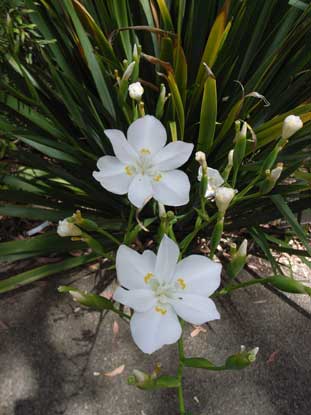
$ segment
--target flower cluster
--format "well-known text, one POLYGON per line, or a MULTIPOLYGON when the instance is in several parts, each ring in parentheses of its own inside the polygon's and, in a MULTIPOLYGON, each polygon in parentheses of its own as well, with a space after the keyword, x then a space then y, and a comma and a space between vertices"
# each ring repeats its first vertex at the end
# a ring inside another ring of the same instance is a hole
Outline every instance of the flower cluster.
MULTIPOLYGON (((214 302, 209 298, 220 285, 221 265, 202 255, 191 255, 181 260, 179 245, 166 235, 171 217, 176 216, 166 214, 165 205, 180 206, 188 204, 190 196, 190 182, 187 174, 178 168, 188 161, 193 150, 193 144, 175 140, 167 144, 167 136, 165 128, 157 118, 144 114, 129 126, 126 138, 123 132, 115 129, 104 130, 111 143, 115 156, 107 155, 100 158, 97 163, 98 171, 93 172, 94 178, 108 191, 121 195, 127 194, 131 204, 140 209, 152 198, 158 202, 163 236, 157 254, 147 249, 141 254, 124 244, 119 247, 116 257, 116 269, 119 286, 114 294, 114 300, 133 309, 130 325, 133 338, 137 346, 145 353, 152 353, 165 345, 175 343, 182 334, 180 319, 198 325, 220 318, 214 302)), ((240 131, 240 122, 236 121, 235 147, 229 152, 227 165, 222 172, 207 166, 206 155, 201 150, 196 153, 195 158, 200 165, 197 178, 200 183, 201 213, 205 215, 205 205, 207 200, 215 201, 218 211, 217 219, 211 239, 209 258, 213 258, 222 234, 225 214, 237 192, 234 188, 239 167, 243 161, 245 153, 248 123, 244 122, 240 131), (233 168, 232 187, 227 183, 233 168)), ((259 175, 259 189, 262 194, 269 193, 282 173, 284 164, 280 163, 272 169, 278 153, 286 141, 302 127, 302 120, 298 117, 290 114, 284 121, 279 145, 262 167, 265 178, 259 175)), ((85 240, 94 251, 101 252, 100 243, 84 230, 91 232, 98 231, 120 245, 119 241, 91 221, 82 218, 81 213, 77 212, 73 217, 60 220, 57 231, 61 237, 70 237, 85 240)), ((227 269, 228 276, 233 279, 244 266, 247 259, 247 240, 244 240, 237 251, 232 252, 232 259, 227 269)), ((144 89, 138 81, 128 86, 129 96, 140 105, 144 89)), ((123 78, 127 80, 135 65, 133 61, 127 68, 123 78)), ((77 301, 87 300, 75 291, 73 295, 77 301)), ((247 354, 247 358, 255 358, 257 348, 247 354)), ((237 365, 237 358, 235 355, 229 362, 232 367, 237 365)))

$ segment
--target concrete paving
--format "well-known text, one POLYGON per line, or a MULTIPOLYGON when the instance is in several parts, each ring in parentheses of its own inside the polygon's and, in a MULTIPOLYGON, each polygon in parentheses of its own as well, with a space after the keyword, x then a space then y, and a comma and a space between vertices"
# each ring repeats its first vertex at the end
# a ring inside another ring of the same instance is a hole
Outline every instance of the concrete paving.
MULTIPOLYGON (((158 361, 162 364, 163 374, 175 374, 177 353, 175 344, 149 356, 142 354, 132 342, 128 324, 111 314, 103 315, 80 308, 67 297, 59 294, 56 289, 59 284, 67 281, 52 278, 49 283, 27 290, 4 296, 0 299, 0 415, 178 415, 177 400, 174 390, 141 391, 127 384, 127 378, 134 368, 151 371, 158 361), (94 372, 108 372, 124 364, 124 373, 114 377, 94 376, 94 372), (119 333, 115 336, 112 329, 114 321, 118 321, 119 333)), ((246 370, 215 373, 197 369, 185 369, 185 396, 188 410, 194 415, 308 415, 311 411, 311 329, 311 321, 307 314, 294 309, 265 287, 252 287, 242 291, 237 291, 216 303, 223 319, 206 326, 207 331, 194 337, 189 336, 194 327, 187 325, 185 337, 185 353, 190 356, 203 356, 220 365, 227 356, 238 351, 242 343, 249 348, 260 346, 257 362, 246 370)), ((76 285, 87 288, 93 286, 93 277, 83 275, 76 285)), ((311 300, 305 297, 298 299, 308 308, 311 300)))

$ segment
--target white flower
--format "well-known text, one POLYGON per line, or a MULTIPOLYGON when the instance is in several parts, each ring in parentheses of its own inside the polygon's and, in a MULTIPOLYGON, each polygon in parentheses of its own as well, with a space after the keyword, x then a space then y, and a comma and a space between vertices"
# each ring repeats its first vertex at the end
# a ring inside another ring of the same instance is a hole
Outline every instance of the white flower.
POLYGON ((130 324, 132 336, 137 346, 144 352, 149 354, 159 349, 164 345, 175 343, 181 335, 182 331, 179 321, 178 316, 189 323, 199 325, 211 320, 219 319, 220 316, 213 301, 208 297, 218 288, 220 281, 221 265, 212 261, 206 257, 199 255, 192 255, 178 262, 179 250, 177 244, 168 237, 164 236, 159 247, 157 256, 152 251, 147 250, 140 254, 124 245, 120 246, 117 252, 116 265, 118 280, 121 286, 116 291, 114 295, 115 300, 134 309, 130 324))
POLYGON ((236 193, 236 190, 231 188, 224 187, 220 187, 216 189, 215 200, 217 206, 219 211, 223 213, 226 211, 236 193))
MULTIPOLYGON (((207 170, 207 174, 208 184, 207 189, 205 195, 206 198, 210 198, 215 196, 216 191, 224 182, 224 181, 218 170, 208 167, 207 170)), ((202 177, 202 167, 200 166, 198 173, 198 180, 201 181, 202 177)))
POLYGON ((134 83, 130 84, 128 88, 129 94, 129 95, 133 100, 140 101, 144 92, 144 89, 139 81, 134 83))
POLYGON ((284 120, 282 128, 282 138, 287 139, 297 132, 297 131, 303 127, 303 123, 300 117, 298 116, 292 115, 288 115, 284 120))
POLYGON ((70 237, 79 236, 83 233, 82 232, 75 224, 68 222, 67 218, 63 220, 60 220, 58 224, 57 231, 58 235, 62 237, 70 237))
POLYGON ((140 209, 150 197, 165 205, 178 206, 187 204, 189 200, 190 184, 188 177, 184 172, 176 169, 186 162, 190 156, 193 149, 193 144, 178 141, 172 142, 165 146, 167 139, 166 130, 160 121, 153 116, 147 115, 130 124, 127 133, 127 139, 121 131, 113 129, 104 131, 112 145, 116 157, 110 156, 102 156, 97 163, 98 171, 93 172, 93 176, 106 190, 120 195, 128 193, 128 197, 132 204, 140 209))

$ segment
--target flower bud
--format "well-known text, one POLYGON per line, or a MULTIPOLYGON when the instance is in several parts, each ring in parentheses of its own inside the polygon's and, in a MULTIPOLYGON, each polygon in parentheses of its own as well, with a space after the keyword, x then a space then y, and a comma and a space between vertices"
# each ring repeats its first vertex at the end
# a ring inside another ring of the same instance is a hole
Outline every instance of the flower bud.
POLYGON ((170 95, 166 96, 166 88, 164 84, 161 84, 160 87, 160 93, 157 101, 156 110, 156 118, 161 119, 163 115, 164 111, 164 107, 167 100, 169 96, 170 95))
POLYGON ((159 216, 160 218, 165 217, 166 217, 166 212, 164 204, 163 204, 159 202, 158 204, 159 216))
POLYGON ((69 218, 65 218, 64 220, 60 220, 58 224, 57 231, 58 235, 62 237, 73 237, 80 236, 82 235, 82 231, 75 224, 68 221, 69 218))
POLYGON ((244 256, 244 258, 247 254, 247 249, 248 243, 247 239, 244 239, 241 244, 237 252, 237 254, 240 256, 244 256))
POLYGON ((303 127, 303 123, 300 117, 298 116, 292 115, 288 115, 284 120, 282 128, 282 137, 283 139, 287 139, 294 135, 297 131, 303 127))
POLYGON ((308 291, 308 287, 296 280, 295 279, 283 276, 275 276, 270 278, 269 282, 275 287, 285 292, 299 294, 306 294, 308 291))
POLYGON ((256 357, 259 351, 259 347, 256 347, 254 348, 249 351, 249 355, 248 358, 250 362, 254 362, 256 359, 256 357))
POLYGON ((134 61, 129 64, 124 72, 123 77, 122 75, 122 80, 129 80, 129 79, 131 76, 133 72, 134 68, 136 64, 136 62, 134 61))
POLYGON ((130 84, 128 88, 129 94, 129 95, 132 99, 136 101, 140 101, 144 92, 144 89, 139 81, 134 83, 130 84))
POLYGON ((271 174, 271 178, 273 179, 274 183, 278 180, 283 170, 283 163, 278 163, 276 168, 272 169, 271 174))
POLYGON ((84 306, 89 307, 98 311, 109 310, 113 310, 113 303, 109 300, 103 297, 86 291, 82 291, 70 286, 60 286, 57 290, 61 293, 68 293, 72 296, 73 300, 84 306))
POLYGON ((274 168, 270 173, 270 169, 266 170, 266 175, 265 179, 261 182, 260 187, 260 191, 262 194, 266 194, 270 192, 273 189, 283 170, 283 163, 278 163, 276 168, 274 168))
POLYGON ((230 278, 231 279, 235 278, 243 268, 247 260, 247 247, 248 243, 247 239, 244 239, 239 248, 237 251, 232 253, 232 258, 226 269, 228 274, 230 278))
POLYGON ((140 389, 146 390, 151 389, 153 389, 155 385, 155 381, 152 379, 150 375, 146 373, 136 369, 133 370, 133 375, 128 377, 128 384, 130 385, 134 385, 140 389))
POLYGON ((230 204, 236 193, 236 190, 231 188, 225 187, 224 188, 223 186, 216 189, 215 197, 215 201, 218 209, 219 211, 220 212, 224 214, 228 208, 230 204))
POLYGON ((202 166, 206 165, 206 157, 205 153, 201 151, 197 151, 195 154, 195 158, 198 163, 202 166))
POLYGON ((239 370, 245 368, 255 361, 256 360, 256 356, 259 350, 258 346, 254 348, 249 351, 246 350, 245 346, 241 346, 241 348, 240 352, 236 354, 231 356, 226 360, 225 367, 227 369, 235 370, 239 370))
POLYGON ((135 43, 133 47, 133 58, 134 60, 138 59, 139 55, 138 57, 138 51, 136 43, 135 43))
POLYGON ((234 151, 233 156, 233 160, 234 170, 237 171, 243 160, 245 155, 246 147, 247 125, 246 121, 243 124, 241 130, 240 129, 240 122, 236 120, 236 133, 234 141, 235 143, 234 151))
POLYGON ((228 167, 232 167, 233 165, 234 149, 231 149, 228 154, 228 167))

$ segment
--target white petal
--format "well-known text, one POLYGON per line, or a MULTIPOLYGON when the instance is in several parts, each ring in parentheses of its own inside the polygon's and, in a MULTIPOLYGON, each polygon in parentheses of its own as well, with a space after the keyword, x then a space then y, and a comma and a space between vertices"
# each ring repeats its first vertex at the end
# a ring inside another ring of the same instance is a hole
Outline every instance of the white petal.
POLYGON ((126 164, 134 163, 138 156, 127 140, 125 136, 122 131, 114 129, 108 129, 103 131, 109 139, 113 148, 115 154, 117 158, 121 161, 126 164))
POLYGON ((188 177, 183 171, 177 170, 171 170, 173 171, 165 172, 161 173, 161 179, 157 182, 153 180, 153 188, 154 192, 153 197, 159 202, 165 205, 174 206, 181 206, 187 204, 189 201, 190 186, 190 182, 188 177))
POLYGON ((128 129, 127 134, 128 141, 131 146, 136 149, 137 153, 141 154, 141 151, 150 151, 150 154, 155 154, 165 145, 167 137, 166 131, 162 123, 156 118, 149 115, 147 115, 138 119, 131 124, 128 129))
POLYGON ((155 253, 153 251, 149 250, 145 250, 142 254, 143 257, 146 262, 147 260, 150 267, 151 270, 152 268, 152 272, 155 269, 156 259, 157 258, 155 253))
POLYGON ((180 299, 171 299, 170 303, 173 307, 178 315, 184 320, 192 324, 197 324, 199 325, 212 320, 220 319, 220 316, 213 301, 209 298, 198 295, 184 293, 180 299))
POLYGON ((220 286, 221 264, 217 263, 202 255, 192 255, 178 262, 173 280, 177 281, 181 277, 186 284, 186 288, 187 293, 190 293, 209 296, 220 286))
POLYGON ((122 304, 134 309, 136 311, 141 312, 145 312, 149 310, 156 305, 156 299, 154 293, 147 285, 148 289, 142 289, 126 290, 122 287, 118 287, 113 296, 114 300, 122 304))
POLYGON ((171 239, 166 235, 162 239, 158 250, 155 270, 155 274, 156 278, 164 282, 170 282, 175 272, 176 266, 179 256, 179 248, 177 244, 171 239))
POLYGON ((132 181, 129 187, 128 193, 128 197, 131 203, 138 208, 141 208, 146 202, 153 194, 153 190, 150 177, 146 175, 136 175, 132 181))
POLYGON ((132 336, 137 346, 145 353, 151 354, 165 345, 177 342, 181 335, 182 331, 179 321, 175 313, 169 305, 165 307, 165 314, 155 311, 155 308, 143 313, 135 312, 131 320, 130 324, 132 336))
POLYGON ((133 177, 126 174, 125 165, 119 161, 116 157, 110 156, 103 156, 97 161, 97 166, 101 171, 94 171, 93 176, 105 189, 116 194, 122 195, 127 193, 131 182, 133 179, 133 177))
POLYGON ((118 249, 116 257, 116 265, 117 277, 120 284, 126 288, 131 289, 145 289, 147 286, 143 278, 149 273, 154 273, 154 268, 151 268, 150 259, 148 256, 140 254, 134 250, 122 244, 118 249))
POLYGON ((189 158, 192 152, 194 145, 190 143, 186 143, 181 141, 175 141, 177 142, 172 142, 167 145, 158 152, 153 159, 153 161, 155 168, 161 171, 166 171, 175 169, 183 165, 189 158))

